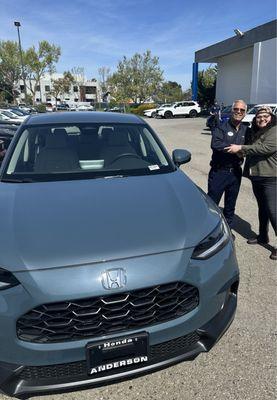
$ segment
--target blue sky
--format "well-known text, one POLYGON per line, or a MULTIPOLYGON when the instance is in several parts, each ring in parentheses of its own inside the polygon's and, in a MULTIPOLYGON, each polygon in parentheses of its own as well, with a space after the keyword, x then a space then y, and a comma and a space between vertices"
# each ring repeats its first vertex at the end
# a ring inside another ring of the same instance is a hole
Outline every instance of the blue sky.
MULTIPOLYGON (((242 0, 221 1, 187 0, 57 0, 0 0, 0 40, 17 40, 17 33, 12 21, 17 20, 21 22, 21 35, 22 45, 24 49, 37 44, 41 40, 46 40, 57 45, 61 46, 62 54, 57 67, 57 72, 62 72, 77 66, 84 67, 87 78, 98 78, 98 68, 103 66, 110 67, 111 71, 115 71, 119 60, 124 56, 130 57, 137 52, 142 53, 148 49, 158 58, 166 80, 172 80, 182 84, 184 90, 190 86, 192 65, 195 51, 235 35, 232 29, 236 28, 246 31, 276 18, 276 9, 275 0, 256 1, 246 2, 242 0)), ((205 64, 200 64, 200 70, 208 66, 205 64)))

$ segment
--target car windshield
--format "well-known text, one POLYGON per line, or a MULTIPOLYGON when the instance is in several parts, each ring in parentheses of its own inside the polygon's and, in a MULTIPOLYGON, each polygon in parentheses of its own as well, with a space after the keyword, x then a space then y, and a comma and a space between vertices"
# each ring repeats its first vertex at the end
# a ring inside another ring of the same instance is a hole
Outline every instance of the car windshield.
MULTIPOLYGON (((260 106, 255 106, 248 111, 247 114, 256 114, 257 110, 262 106, 258 105, 260 106)), ((272 112, 274 112, 274 107, 272 106, 268 106, 271 108, 272 112)))
POLYGON ((222 111, 222 113, 230 113, 232 110, 232 106, 229 106, 225 107, 222 111))
POLYGON ((1 110, 1 113, 10 118, 17 118, 17 117, 14 113, 7 110, 1 110))
POLYGON ((27 182, 57 180, 88 179, 102 177, 138 175, 146 175, 170 172, 175 168, 172 162, 155 137, 146 125, 132 124, 88 124, 62 125, 55 125, 33 126, 23 128, 10 156, 3 173, 1 179, 12 182, 27 182))

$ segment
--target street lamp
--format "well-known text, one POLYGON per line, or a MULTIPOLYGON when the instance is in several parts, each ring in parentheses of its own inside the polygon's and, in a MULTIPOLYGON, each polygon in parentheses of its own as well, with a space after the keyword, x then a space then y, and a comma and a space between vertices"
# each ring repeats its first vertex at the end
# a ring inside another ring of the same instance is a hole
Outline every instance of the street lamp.
POLYGON ((19 21, 14 21, 14 25, 16 26, 18 34, 18 39, 20 55, 21 60, 22 76, 24 87, 25 102, 27 103, 27 93, 26 84, 25 75, 23 59, 21 43, 20 34, 19 28, 21 25, 19 21))

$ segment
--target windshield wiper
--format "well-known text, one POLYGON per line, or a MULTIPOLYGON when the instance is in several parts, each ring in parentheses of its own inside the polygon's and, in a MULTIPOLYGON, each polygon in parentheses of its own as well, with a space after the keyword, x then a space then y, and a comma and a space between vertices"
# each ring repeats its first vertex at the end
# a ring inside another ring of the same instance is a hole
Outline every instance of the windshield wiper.
POLYGON ((2 181, 0 182, 11 183, 30 183, 35 182, 30 178, 17 179, 15 178, 5 178, 0 180, 2 181))

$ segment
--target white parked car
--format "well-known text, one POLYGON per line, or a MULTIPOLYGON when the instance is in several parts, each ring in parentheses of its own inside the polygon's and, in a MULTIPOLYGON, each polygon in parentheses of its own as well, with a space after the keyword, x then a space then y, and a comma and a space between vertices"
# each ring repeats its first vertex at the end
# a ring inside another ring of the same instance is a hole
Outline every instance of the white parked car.
POLYGON ((22 123, 25 118, 23 119, 18 116, 14 113, 6 109, 0 109, 0 113, 2 117, 1 119, 6 121, 9 122, 22 123))
POLYGON ((79 105, 76 109, 76 111, 95 111, 95 107, 89 104, 85 105, 84 103, 83 105, 79 105))
POLYGON ((260 104, 256 105, 249 110, 242 121, 242 122, 247 123, 251 128, 253 118, 254 118, 258 108, 262 106, 267 106, 271 107, 273 114, 275 114, 276 116, 277 104, 275 103, 269 103, 267 104, 260 104))
POLYGON ((157 110, 160 109, 167 107, 170 107, 171 105, 171 103, 166 103, 159 106, 159 107, 146 110, 143 112, 144 116, 146 116, 150 118, 155 118, 157 113, 157 110))
POLYGON ((166 118, 172 118, 176 116, 188 116, 192 118, 196 117, 201 111, 201 109, 199 105, 196 101, 182 101, 180 102, 176 102, 171 105, 172 106, 157 109, 157 116, 163 117, 166 118))

